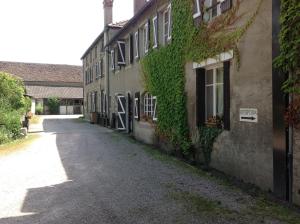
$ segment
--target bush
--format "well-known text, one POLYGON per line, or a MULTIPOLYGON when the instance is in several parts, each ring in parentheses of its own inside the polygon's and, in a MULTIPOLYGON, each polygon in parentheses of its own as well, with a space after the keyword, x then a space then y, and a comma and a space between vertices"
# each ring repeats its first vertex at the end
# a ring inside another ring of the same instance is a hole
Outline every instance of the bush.
POLYGON ((59 99, 55 97, 52 97, 48 99, 48 104, 49 110, 51 114, 57 114, 59 110, 59 107, 60 103, 59 99))
POLYGON ((0 126, 0 145, 5 143, 9 141, 10 137, 9 139, 9 134, 7 130, 6 130, 4 126, 0 126))
POLYGON ((19 79, 11 75, 6 73, 0 72, 0 144, 16 138, 20 137, 21 119, 22 115, 23 115, 30 109, 29 98, 24 96, 25 94, 25 89, 22 81, 19 79))
POLYGON ((41 104, 37 104, 35 109, 35 113, 38 115, 41 115, 43 112, 43 105, 41 104))

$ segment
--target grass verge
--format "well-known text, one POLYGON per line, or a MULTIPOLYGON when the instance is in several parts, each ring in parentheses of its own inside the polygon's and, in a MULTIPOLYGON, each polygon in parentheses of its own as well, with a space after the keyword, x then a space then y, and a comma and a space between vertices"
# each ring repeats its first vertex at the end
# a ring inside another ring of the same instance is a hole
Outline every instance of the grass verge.
POLYGON ((18 150, 20 150, 31 144, 31 143, 39 137, 40 136, 35 134, 31 134, 27 136, 27 138, 18 139, 8 143, 1 145, 0 146, 0 156, 6 155, 10 153, 14 152, 18 150))

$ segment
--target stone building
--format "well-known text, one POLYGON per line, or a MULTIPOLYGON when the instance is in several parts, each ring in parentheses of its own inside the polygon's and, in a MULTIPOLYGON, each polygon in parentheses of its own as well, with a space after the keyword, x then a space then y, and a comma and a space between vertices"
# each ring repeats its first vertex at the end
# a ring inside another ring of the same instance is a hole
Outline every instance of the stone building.
MULTIPOLYGON (((221 118, 223 131, 215 141, 211 156, 211 167, 275 193, 278 197, 300 204, 300 174, 298 166, 300 155, 298 148, 294 151, 294 160, 289 156, 291 152, 291 142, 287 140, 289 135, 284 123, 284 115, 286 102, 281 87, 285 77, 272 67, 272 62, 278 53, 278 40, 280 1, 263 0, 251 1, 227 0, 194 0, 192 5, 194 25, 198 27, 203 19, 209 24, 226 14, 234 8, 238 19, 230 25, 230 29, 238 29, 245 24, 249 24, 241 37, 236 44, 238 51, 234 48, 225 50, 201 61, 190 61, 184 64, 186 105, 188 125, 191 136, 198 126, 205 125, 212 119, 217 117, 221 118)), ((137 139, 150 144, 157 144, 159 139, 155 132, 160 106, 157 102, 157 97, 146 90, 140 61, 154 50, 159 50, 172 43, 173 39, 172 34, 174 23, 172 19, 172 4, 176 1, 162 0, 134 0, 134 16, 104 41, 105 67, 104 71, 105 83, 97 82, 95 76, 96 87, 100 92, 105 91, 105 111, 111 127, 130 133, 137 139)), ((85 85, 86 101, 86 116, 90 117, 90 112, 103 112, 98 110, 95 102, 102 102, 93 97, 89 100, 90 85, 85 85)), ((87 54, 93 54, 91 50, 82 58, 85 66, 87 54)), ((299 142, 299 136, 295 134, 295 143, 299 142)), ((85 75, 86 83, 89 83, 89 75, 85 75)))
POLYGON ((104 29, 86 51, 81 58, 83 62, 84 88, 84 113, 87 118, 93 120, 93 123, 97 121, 107 125, 109 124, 108 98, 109 86, 108 66, 108 60, 110 56, 104 47, 108 41, 110 39, 115 35, 117 31, 121 29, 126 22, 126 21, 119 22, 117 23, 113 23, 113 0, 103 0, 104 18, 104 29), (92 118, 92 114, 95 114, 96 112, 97 116, 92 118))
POLYGON ((52 97, 56 97, 60 100, 60 104, 58 113, 63 115, 68 114, 83 114, 83 95, 82 74, 82 70, 81 66, 62 65, 52 64, 25 63, 13 62, 4 62, 0 62, 0 71, 6 72, 16 76, 22 79, 24 83, 27 95, 31 97, 32 101, 31 109, 34 114, 36 110, 36 105, 41 105, 43 108, 43 114, 49 114, 50 112, 47 104, 47 100, 52 97))

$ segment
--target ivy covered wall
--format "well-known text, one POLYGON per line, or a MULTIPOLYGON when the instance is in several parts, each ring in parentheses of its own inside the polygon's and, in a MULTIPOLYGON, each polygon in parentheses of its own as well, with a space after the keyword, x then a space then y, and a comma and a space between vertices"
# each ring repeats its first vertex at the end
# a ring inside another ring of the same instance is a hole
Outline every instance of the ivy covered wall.
MULTIPOLYGON (((151 49, 147 56, 142 59, 141 63, 144 75, 145 85, 146 90, 157 96, 158 110, 157 134, 162 138, 164 138, 173 143, 176 148, 180 148, 184 153, 188 153, 191 143, 189 135, 189 130, 187 122, 186 97, 185 90, 185 67, 186 62, 191 61, 199 62, 215 56, 220 53, 233 49, 235 53, 236 63, 239 64, 239 52, 237 46, 240 39, 253 22, 258 12, 263 0, 257 0, 257 9, 246 20, 243 24, 234 28, 232 26, 243 16, 237 14, 241 1, 237 0, 232 8, 227 12, 219 16, 209 23, 201 22, 196 26, 193 18, 193 0, 172 0, 172 41, 167 46, 156 49, 151 49)), ((205 6, 201 5, 202 15, 204 15, 205 6)))

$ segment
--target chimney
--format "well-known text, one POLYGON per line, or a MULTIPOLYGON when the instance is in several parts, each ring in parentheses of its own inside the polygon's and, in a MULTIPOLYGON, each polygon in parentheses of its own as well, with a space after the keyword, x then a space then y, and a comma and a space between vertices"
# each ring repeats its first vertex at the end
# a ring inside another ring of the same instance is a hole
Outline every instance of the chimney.
POLYGON ((113 1, 115 0, 103 0, 104 17, 104 26, 105 26, 112 23, 113 21, 113 1))
POLYGON ((133 0, 134 2, 134 15, 150 0, 133 0))

